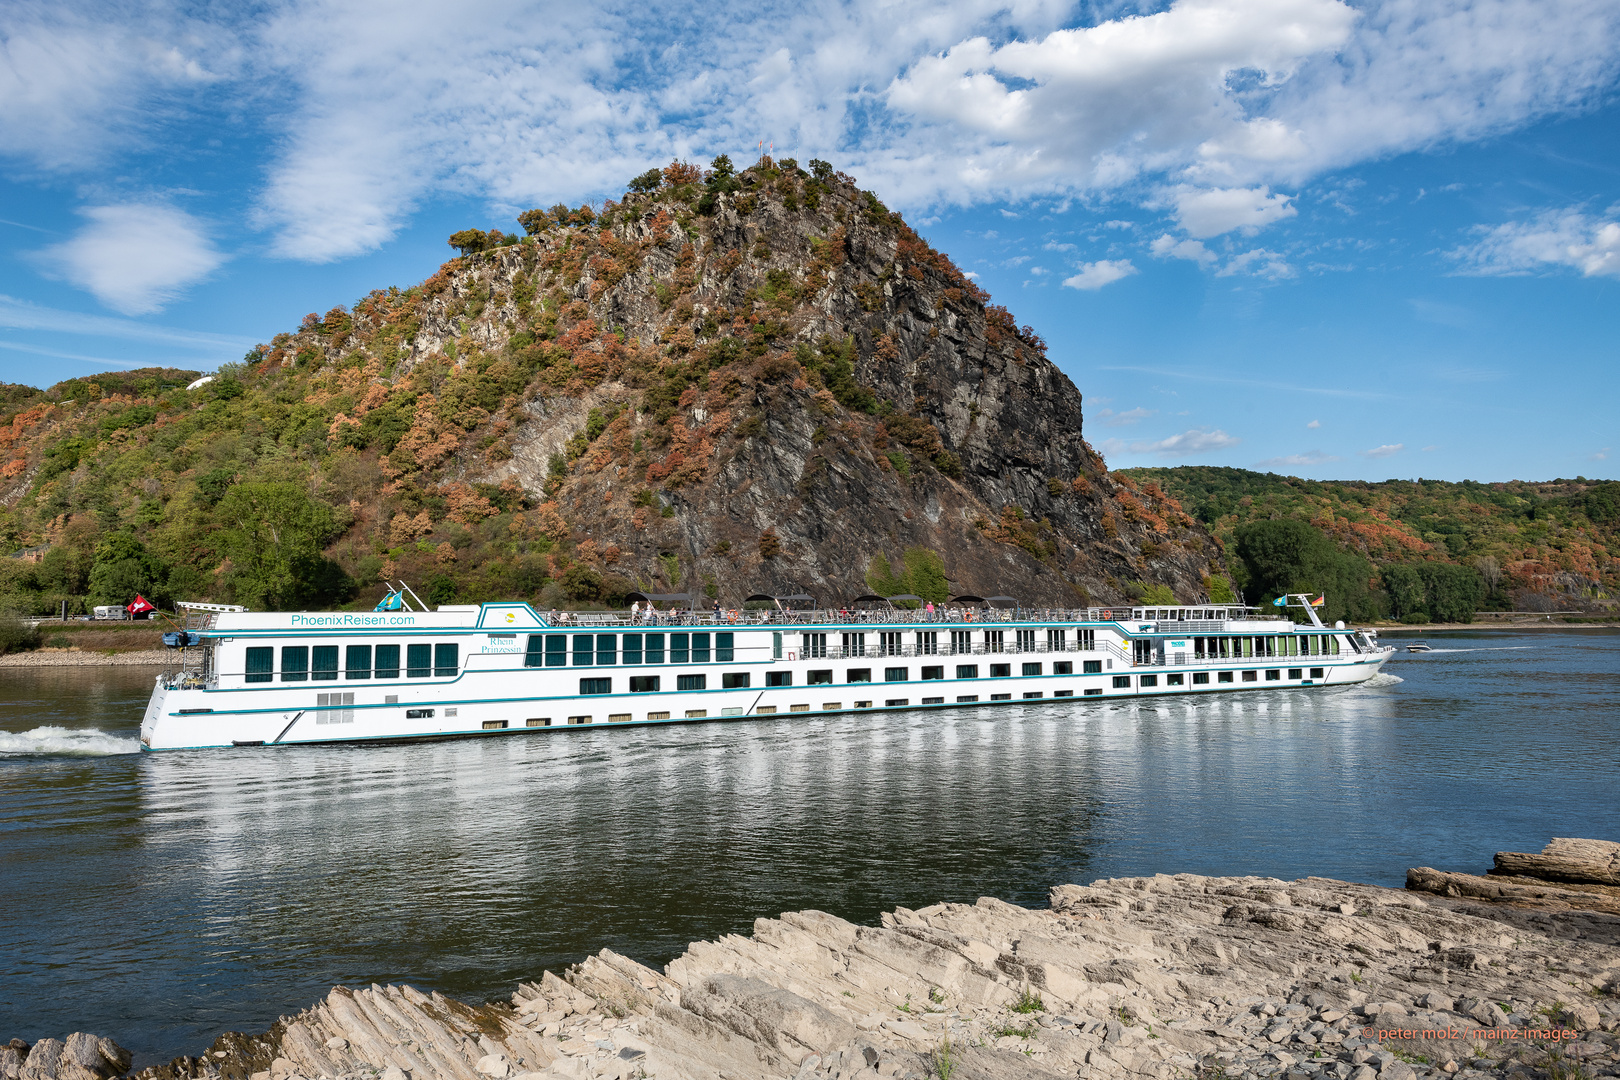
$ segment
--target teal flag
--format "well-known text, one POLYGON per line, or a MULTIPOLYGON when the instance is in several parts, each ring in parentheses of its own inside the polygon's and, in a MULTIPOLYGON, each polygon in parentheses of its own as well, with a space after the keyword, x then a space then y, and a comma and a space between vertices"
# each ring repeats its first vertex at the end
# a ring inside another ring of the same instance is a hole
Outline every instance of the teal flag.
POLYGON ((1286 606, 1287 596, 1283 596, 1277 598, 1272 602, 1274 606, 1282 607, 1286 606))

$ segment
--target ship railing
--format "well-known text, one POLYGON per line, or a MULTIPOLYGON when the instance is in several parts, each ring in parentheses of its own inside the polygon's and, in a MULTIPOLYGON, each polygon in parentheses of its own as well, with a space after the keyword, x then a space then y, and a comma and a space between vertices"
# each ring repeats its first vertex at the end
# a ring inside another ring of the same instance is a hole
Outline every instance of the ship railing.
POLYGON ((909 643, 898 646, 867 645, 863 647, 835 645, 813 646, 806 649, 801 642, 784 641, 784 648, 805 659, 878 659, 964 656, 1092 653, 1106 651, 1123 658, 1126 654, 1117 647, 1107 643, 1088 645, 1076 642, 1059 647, 1046 643, 1020 648, 1014 643, 1005 643, 1000 647, 979 642, 963 648, 944 643, 931 647, 909 643))
MULTIPOLYGON (((883 608, 798 610, 792 609, 723 610, 718 616, 712 611, 662 610, 632 618, 628 613, 606 612, 560 612, 548 617, 551 627, 631 625, 662 626, 801 626, 865 624, 869 625, 970 626, 1020 622, 1069 623, 1135 622, 1129 608, 1018 608, 987 610, 939 607, 932 614, 923 609, 883 608)), ((1222 624, 1210 621, 1207 625, 1216 628, 1222 624)))

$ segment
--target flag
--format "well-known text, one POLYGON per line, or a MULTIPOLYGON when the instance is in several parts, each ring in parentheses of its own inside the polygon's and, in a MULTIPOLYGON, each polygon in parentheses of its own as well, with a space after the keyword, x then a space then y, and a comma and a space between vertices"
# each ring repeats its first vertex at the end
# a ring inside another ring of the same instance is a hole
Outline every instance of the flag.
POLYGON ((1320 596, 1311 602, 1311 607, 1321 607, 1325 602, 1325 594, 1320 596))
POLYGON ((1281 596, 1272 601, 1273 605, 1279 607, 1286 607, 1287 596, 1281 596))
POLYGON ((374 611, 380 612, 401 610, 402 605, 402 595, 396 592, 390 592, 375 606, 374 611))
POLYGON ((156 610, 155 606, 140 595, 138 593, 135 601, 126 606, 126 610, 132 615, 137 615, 156 610))

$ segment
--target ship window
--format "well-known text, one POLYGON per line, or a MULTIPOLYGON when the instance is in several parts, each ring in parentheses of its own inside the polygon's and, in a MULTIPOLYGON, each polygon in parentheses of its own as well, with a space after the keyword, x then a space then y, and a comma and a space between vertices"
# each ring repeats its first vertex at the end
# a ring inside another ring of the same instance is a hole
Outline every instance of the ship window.
POLYGON ((1022 663, 1022 674, 1025 676, 1038 676, 1042 674, 1042 664, 1038 662, 1033 663, 1022 663))
POLYGON ((991 694, 991 701, 1004 701, 1011 700, 1012 696, 1011 693, 1004 693, 1000 694, 991 694))
POLYGON ((643 662, 649 664, 662 664, 665 659, 665 634, 661 633, 649 633, 645 635, 645 650, 643 654, 643 662))
POLYGON ((677 690, 682 691, 701 691, 706 689, 706 674, 683 674, 677 676, 677 690))
POLYGON ((905 667, 885 668, 885 680, 888 682, 904 682, 909 680, 909 669, 905 667))
POLYGON ((1157 675, 1141 675, 1138 681, 1140 687, 1153 687, 1157 685, 1157 675))
POLYGON ((660 692, 661 676, 654 675, 652 676, 631 676, 629 682, 630 693, 660 692))
POLYGON ((1053 675, 1067 675, 1073 673, 1073 662, 1063 661, 1065 662, 1054 662, 1053 667, 1053 675))
POLYGON ((567 662, 567 636, 561 634, 545 635, 545 667, 565 667, 567 662))
POLYGON ((734 632, 716 632, 715 637, 715 661, 720 662, 732 662, 734 658, 734 632))
POLYGON ((864 669, 847 669, 846 676, 847 683, 868 683, 872 681, 871 674, 871 669, 862 668, 864 669))
POLYGON ((1193 674, 1193 684, 1197 685, 1208 684, 1210 680, 1208 672, 1197 672, 1193 674))
POLYGON ((596 664, 602 666, 614 665, 616 661, 617 639, 617 634, 596 634, 596 664))
POLYGON ((779 660, 783 658, 783 634, 780 632, 773 632, 772 637, 772 655, 773 659, 779 660))
POLYGON ((751 684, 750 672, 734 672, 722 674, 722 689, 738 689, 749 688, 751 684))
POLYGON ((273 647, 251 647, 246 649, 245 681, 249 683, 271 682, 273 678, 273 669, 274 651, 273 647))
POLYGON ((572 662, 573 666, 593 666, 595 661, 595 634, 575 634, 573 638, 573 655, 572 662))
POLYGON ((537 668, 543 666, 544 660, 544 635, 528 635, 525 657, 525 667, 537 668))
POLYGON ((792 672, 788 671, 766 672, 766 687, 784 687, 792 685, 792 672))
POLYGON ((282 668, 281 681, 288 682, 306 681, 308 674, 308 646, 287 646, 282 648, 282 668))
POLYGON ((438 677, 453 677, 457 675, 458 665, 458 646, 454 644, 435 644, 434 649, 434 674, 438 677))
POLYGON ((1131 684, 1130 676, 1114 676, 1112 682, 1114 688, 1128 689, 1131 684))
POLYGON ((705 663, 710 661, 710 632, 693 632, 691 641, 692 663, 705 663))
POLYGON ((822 670, 814 670, 807 672, 807 685, 830 685, 833 681, 833 672, 829 669, 822 670))
POLYGON ((885 703, 886 707, 900 707, 909 705, 909 699, 886 699, 885 703))
POLYGON ((1047 642, 1049 651, 1064 651, 1066 647, 1066 630, 1059 628, 1047 628, 1047 642))
POLYGON ((394 679, 399 677, 399 669, 400 647, 396 644, 391 645, 378 645, 375 649, 375 663, 374 676, 378 679, 394 679))
POLYGON ((1319 679, 1323 678, 1325 669, 1321 668, 1310 668, 1310 677, 1313 679, 1319 679))
POLYGON ((317 694, 316 724, 333 724, 352 723, 354 719, 354 693, 317 694))
POLYGON ((346 647, 345 664, 345 678, 350 680, 367 679, 371 678, 371 647, 364 645, 350 645, 346 647))
POLYGON ((944 703, 944 697, 925 697, 921 699, 923 705, 939 705, 944 703))
POLYGON ((956 703, 974 703, 979 700, 978 695, 963 695, 956 698, 956 703))
POLYGON ((990 677, 994 678, 1003 677, 1010 677, 1011 664, 990 664, 990 677))
POLYGON ((611 694, 611 678, 580 678, 580 695, 602 695, 611 694))
POLYGON ((921 678, 924 680, 939 680, 944 678, 944 668, 941 664, 940 666, 924 666, 921 670, 921 678))
POLYGON ((636 665, 641 663, 643 639, 642 634, 635 633, 633 634, 625 634, 623 638, 623 662, 627 665, 636 665))
POLYGON ((482 722, 482 730, 497 730, 506 729, 510 723, 506 720, 486 720, 482 722))
POLYGON ((1084 696, 1099 696, 1103 694, 1102 688, 1094 688, 1092 689, 1085 689, 1083 692, 1084 696))
POLYGON ((424 644, 409 644, 407 648, 407 678, 428 678, 431 674, 431 646, 424 644))
POLYGON ((961 679, 974 679, 978 678, 978 665, 957 665, 956 670, 956 678, 961 679))
POLYGON ((1184 685, 1184 675, 1179 673, 1167 674, 1166 681, 1166 685, 1177 686, 1184 685))
POLYGON ((1099 660, 1087 660, 1082 662, 1084 674, 1100 674, 1102 670, 1102 662, 1099 660))
POLYGON ((1302 669, 1288 669, 1288 678, 1291 680, 1301 679, 1303 676, 1302 669))
POLYGON ((1265 673, 1266 681, 1280 681, 1281 675, 1281 671, 1278 669, 1268 669, 1265 673))
POLYGON ((551 726, 551 718, 528 718, 525 722, 525 726, 530 728, 539 727, 547 727, 551 726))
MULTIPOLYGON (((435 710, 431 709, 406 709, 406 719, 429 719, 433 718, 435 714, 435 710)), ((327 695, 321 695, 322 698, 327 695)))
POLYGON ((1069 689, 1063 690, 1055 690, 1053 694, 1054 697, 1073 697, 1073 690, 1069 689))
POLYGON ((690 633, 670 633, 670 663, 683 664, 690 662, 690 633))
POLYGON ((1234 680, 1234 673, 1230 671, 1219 671, 1217 681, 1221 683, 1232 683, 1234 680))
POLYGON ((1026 699, 1043 698, 1043 692, 1037 691, 1032 692, 1025 692, 1022 696, 1026 699))
POLYGON ((1254 670, 1247 670, 1242 673, 1242 682, 1254 682, 1258 681, 1258 672, 1254 670))
POLYGON ((337 679, 338 663, 338 646, 317 646, 312 648, 312 678, 316 681, 331 681, 337 679))

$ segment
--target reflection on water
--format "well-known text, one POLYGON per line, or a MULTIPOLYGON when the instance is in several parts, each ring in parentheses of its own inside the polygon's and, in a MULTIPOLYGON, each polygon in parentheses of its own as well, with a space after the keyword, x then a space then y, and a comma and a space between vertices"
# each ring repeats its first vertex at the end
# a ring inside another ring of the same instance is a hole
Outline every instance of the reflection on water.
POLYGON ((1620 814, 1612 783, 1616 715, 1606 698, 1620 669, 1620 634, 1425 635, 1453 652, 1396 657, 1384 686, 1110 705, 1089 703, 599 731, 572 730, 418 745, 128 754, 151 678, 144 672, 7 672, 0 742, 0 1037, 36 1038, 82 1028, 112 1034, 148 1059, 201 1049, 220 1029, 260 1029, 341 983, 401 980, 469 997, 492 996, 606 945, 651 963, 669 959, 693 940, 748 930, 754 917, 807 906, 870 922, 885 908, 988 895, 1039 905, 1052 883, 1151 872, 1322 874, 1398 885, 1410 864, 1479 870, 1499 848, 1540 846, 1552 835, 1616 835, 1620 814))

